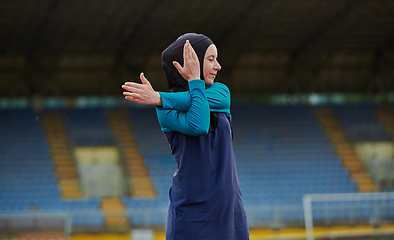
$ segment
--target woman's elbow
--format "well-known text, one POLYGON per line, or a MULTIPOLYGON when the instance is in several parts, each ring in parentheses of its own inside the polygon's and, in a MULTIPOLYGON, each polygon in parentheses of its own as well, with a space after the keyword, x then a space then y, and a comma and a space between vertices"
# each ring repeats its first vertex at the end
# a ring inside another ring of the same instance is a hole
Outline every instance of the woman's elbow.
POLYGON ((208 124, 198 125, 192 126, 190 135, 195 136, 206 136, 208 134, 209 130, 209 122, 208 124))
POLYGON ((193 136, 206 136, 208 134, 209 130, 209 128, 207 129, 197 129, 199 130, 195 131, 195 135, 193 136))

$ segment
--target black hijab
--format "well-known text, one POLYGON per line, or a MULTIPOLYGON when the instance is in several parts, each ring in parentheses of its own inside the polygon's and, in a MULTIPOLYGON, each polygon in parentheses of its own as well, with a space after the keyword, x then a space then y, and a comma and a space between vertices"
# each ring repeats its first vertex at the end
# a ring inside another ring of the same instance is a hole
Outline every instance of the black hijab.
MULTIPOLYGON (((204 80, 203 71, 203 66, 205 53, 209 46, 214 42, 206 36, 202 34, 191 33, 187 33, 182 35, 175 41, 168 46, 162 53, 162 65, 167 77, 168 85, 171 92, 189 91, 188 83, 180 74, 173 64, 173 61, 177 61, 182 67, 184 63, 183 58, 183 49, 187 39, 189 41, 198 57, 200 64, 200 76, 202 80, 204 80)), ((219 115, 215 112, 210 112, 210 131, 214 132, 217 126, 219 115)))

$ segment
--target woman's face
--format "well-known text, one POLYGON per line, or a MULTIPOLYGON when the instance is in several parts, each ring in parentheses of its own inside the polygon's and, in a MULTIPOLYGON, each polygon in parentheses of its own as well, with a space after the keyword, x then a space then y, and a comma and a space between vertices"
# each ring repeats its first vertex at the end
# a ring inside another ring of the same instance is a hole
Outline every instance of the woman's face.
POLYGON ((203 65, 203 72, 205 83, 208 85, 212 85, 214 82, 215 77, 216 79, 217 72, 222 68, 217 60, 218 55, 216 46, 212 43, 208 48, 205 53, 203 65))

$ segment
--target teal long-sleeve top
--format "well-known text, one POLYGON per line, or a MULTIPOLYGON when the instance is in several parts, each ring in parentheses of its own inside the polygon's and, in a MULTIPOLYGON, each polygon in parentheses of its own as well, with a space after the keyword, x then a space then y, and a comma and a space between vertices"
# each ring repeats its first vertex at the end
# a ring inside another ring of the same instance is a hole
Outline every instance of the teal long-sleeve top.
POLYGON ((171 93, 159 92, 160 94, 163 106, 156 108, 159 122, 163 132, 178 132, 192 136, 203 136, 207 134, 209 130, 210 119, 210 111, 224 113, 229 116, 231 115, 230 110, 230 102, 231 102, 229 89, 224 84, 218 83, 212 84, 209 88, 205 89, 205 82, 202 80, 193 80, 189 82, 189 91, 183 92, 171 93))
POLYGON ((189 91, 176 93, 160 93, 163 105, 161 108, 157 107, 157 116, 162 129, 171 149, 177 168, 173 176, 173 182, 169 192, 169 204, 166 225, 166 240, 215 240, 219 239, 234 240, 249 240, 249 231, 237 175, 235 157, 232 139, 232 128, 230 110, 230 94, 228 88, 223 84, 215 83, 206 89, 204 80, 194 80, 189 83, 189 91), (218 121, 215 131, 209 131, 210 117, 212 111, 218 112, 218 121))

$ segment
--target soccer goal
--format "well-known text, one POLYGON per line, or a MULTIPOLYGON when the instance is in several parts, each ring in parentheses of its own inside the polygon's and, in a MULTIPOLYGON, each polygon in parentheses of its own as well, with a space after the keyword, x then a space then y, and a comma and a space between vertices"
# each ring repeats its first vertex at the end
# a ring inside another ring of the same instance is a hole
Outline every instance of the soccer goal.
MULTIPOLYGON (((344 226, 348 227, 348 229, 358 226, 371 226, 371 228, 363 234, 376 234, 378 228, 387 225, 394 224, 394 192, 382 192, 380 193, 352 193, 330 194, 308 194, 303 197, 303 202, 305 226, 307 235, 307 240, 313 240, 318 237, 318 231, 315 231, 317 226, 321 227, 344 226)), ((355 234, 362 232, 359 230, 349 230, 347 231, 342 231, 342 233, 355 234), (352 231, 354 233, 348 233, 352 231)), ((394 234, 394 228, 392 232, 384 231, 385 233, 394 234)), ((338 236, 341 232, 334 233, 338 236)))

